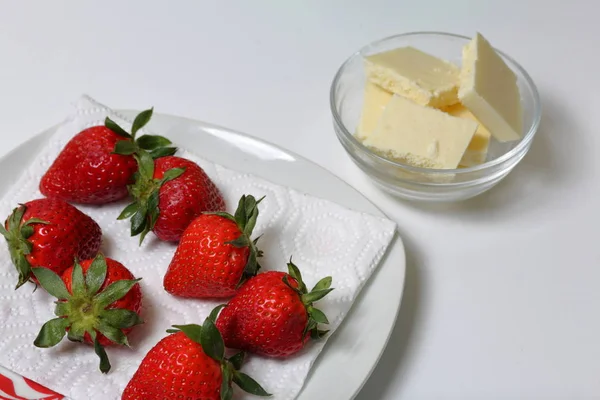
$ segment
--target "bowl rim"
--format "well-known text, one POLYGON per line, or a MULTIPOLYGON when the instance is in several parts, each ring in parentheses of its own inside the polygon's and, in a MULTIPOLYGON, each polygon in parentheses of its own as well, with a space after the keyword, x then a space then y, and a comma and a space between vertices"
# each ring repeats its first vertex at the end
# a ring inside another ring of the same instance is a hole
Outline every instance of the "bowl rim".
POLYGON ((411 36, 424 35, 452 37, 469 41, 472 37, 452 33, 437 31, 414 31, 389 36, 372 42, 362 47, 346 59, 338 69, 330 87, 330 108, 335 123, 340 129, 346 138, 361 150, 382 163, 416 173, 425 174, 446 174, 463 175, 479 171, 490 169, 502 164, 516 156, 531 143, 540 125, 542 110, 541 99, 537 88, 533 80, 524 68, 511 57, 499 49, 493 47, 502 57, 510 61, 523 77, 533 96, 533 120, 527 132, 514 148, 497 158, 484 163, 470 167, 451 169, 439 169, 418 167, 388 159, 372 151, 356 138, 346 127, 342 121, 336 107, 336 87, 349 63, 357 57, 361 57, 370 47, 393 39, 411 36))

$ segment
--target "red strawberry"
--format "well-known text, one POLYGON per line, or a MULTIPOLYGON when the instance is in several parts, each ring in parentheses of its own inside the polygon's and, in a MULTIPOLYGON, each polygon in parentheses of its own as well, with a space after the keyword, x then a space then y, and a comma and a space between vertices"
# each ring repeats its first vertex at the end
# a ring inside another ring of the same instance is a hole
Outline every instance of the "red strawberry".
POLYGON ((153 156, 157 157, 175 153, 176 149, 172 148, 164 148, 171 142, 162 137, 146 135, 135 140, 136 132, 148 122, 152 114, 152 110, 148 110, 139 114, 133 123, 131 135, 107 117, 104 126, 96 126, 83 130, 69 141, 45 174, 40 183, 40 190, 45 196, 75 203, 102 204, 118 200, 128 196, 127 185, 133 182, 133 176, 137 169, 137 164, 133 155, 145 150, 142 149, 154 150, 153 156))
POLYGON ((206 211, 219 211, 225 209, 225 204, 220 192, 203 170, 194 162, 175 156, 167 156, 153 161, 148 157, 139 159, 140 170, 135 183, 129 189, 135 201, 125 208, 118 219, 131 218, 131 236, 141 234, 140 243, 151 229, 159 239, 166 241, 178 241, 186 228, 197 216, 206 211))
POLYGON ((90 258, 96 255, 101 244, 101 229, 94 220, 71 205, 61 200, 55 199, 38 199, 26 203, 16 208, 6 221, 4 227, 0 224, 0 233, 7 239, 12 261, 19 274, 17 288, 23 285, 30 277, 35 281, 31 274, 31 267, 45 267, 59 274, 72 265, 74 257, 83 258, 90 258))
POLYGON ((141 309, 142 294, 138 281, 127 268, 118 262, 98 254, 93 260, 83 260, 80 265, 76 260, 74 265, 63 273, 62 278, 47 268, 32 268, 33 272, 43 288, 57 298, 55 313, 57 317, 44 324, 34 342, 35 346, 45 348, 56 346, 68 332, 68 340, 91 343, 100 359, 100 370, 104 373, 108 372, 111 366, 103 346, 117 344, 129 346, 127 335, 133 326, 143 323, 138 314, 141 309))
POLYGON ((219 317, 216 324, 223 336, 226 346, 272 357, 288 357, 301 350, 310 338, 317 339, 328 333, 318 329, 318 323, 327 324, 329 323, 324 313, 318 309, 314 308, 313 303, 327 295, 331 290, 332 277, 322 278, 309 293, 298 269, 290 260, 288 264, 289 274, 273 271, 262 273, 248 280, 238 291, 219 317))
POLYGON ((252 195, 244 195, 240 200, 235 216, 223 212, 211 214, 207 213, 198 216, 188 227, 185 231, 164 278, 164 286, 166 291, 177 296, 197 298, 221 298, 233 296, 238 286, 250 277, 255 275, 259 268, 256 258, 263 254, 255 247, 256 241, 252 241, 250 237, 259 213, 257 205, 262 199, 257 202, 252 195))
POLYGON ((183 399, 206 400, 230 400, 233 395, 232 381, 245 391, 258 396, 271 396, 259 384, 247 375, 239 371, 244 360, 244 353, 240 352, 227 360, 224 356, 224 346, 222 338, 214 324, 214 320, 221 307, 217 307, 205 321, 203 325, 190 325, 174 326, 177 330, 168 330, 172 334, 164 338, 149 351, 123 393, 122 400, 140 400, 155 399, 170 400, 183 399))

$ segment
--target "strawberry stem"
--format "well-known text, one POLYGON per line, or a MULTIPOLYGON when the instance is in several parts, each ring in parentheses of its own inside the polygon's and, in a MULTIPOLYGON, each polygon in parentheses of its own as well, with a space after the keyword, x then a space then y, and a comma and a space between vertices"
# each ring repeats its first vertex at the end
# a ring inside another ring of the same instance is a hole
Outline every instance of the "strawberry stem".
POLYGON ((114 343, 129 346, 126 336, 122 330, 144 323, 138 314, 130 310, 122 309, 107 309, 111 304, 122 298, 138 283, 140 279, 124 280, 115 281, 99 292, 106 278, 107 272, 107 265, 106 260, 102 254, 98 254, 92 262, 84 276, 81 265, 76 259, 71 276, 71 294, 68 290, 62 278, 52 271, 46 268, 32 268, 33 273, 43 288, 58 299, 56 303, 55 314, 58 318, 53 319, 44 324, 34 342, 34 346, 45 348, 54 346, 60 342, 68 331, 68 340, 82 342, 86 333, 90 336, 94 343, 95 352, 100 358, 100 369, 104 374, 110 370, 110 364, 105 351, 98 341, 99 332, 114 343))
POLYGON ((137 132, 147 124, 150 120, 152 116, 153 112, 153 107, 149 109, 144 111, 143 111, 136 116, 132 125, 132 130, 131 135, 133 139, 135 139, 137 132))
POLYGON ((134 176, 134 184, 128 187, 130 194, 134 197, 135 202, 126 207, 117 219, 131 218, 131 236, 140 235, 140 246, 149 231, 153 228, 158 216, 158 191, 161 185, 184 172, 180 169, 174 169, 167 172, 162 180, 153 180, 154 170, 154 159, 175 154, 177 148, 169 147, 172 143, 169 139, 158 135, 146 135, 136 138, 138 131, 147 125, 153 114, 153 108, 140 112, 132 122, 131 135, 107 116, 105 120, 105 126, 125 139, 117 142, 113 153, 123 155, 133 156, 137 163, 139 169, 134 176))
MULTIPOLYGON (((169 139, 158 135, 146 135, 136 138, 138 132, 148 124, 153 114, 153 108, 139 112, 132 123, 131 134, 129 133, 109 117, 105 118, 105 126, 116 134, 126 139, 117 142, 113 151, 116 154, 137 156, 139 164, 140 159, 148 158, 143 155, 144 152, 151 159, 155 159, 174 154, 178 149, 174 147, 169 147, 172 143, 169 139)), ((148 165, 147 160, 142 160, 148 168, 153 168, 148 165)))
POLYGON ((147 167, 144 171, 139 163, 140 171, 135 174, 135 183, 127 188, 135 201, 127 206, 118 217, 119 220, 130 218, 131 224, 131 236, 135 236, 140 235, 140 246, 146 236, 154 227, 159 215, 159 193, 160 189, 165 183, 177 178, 185 172, 185 168, 175 168, 165 171, 161 179, 153 179, 154 163, 150 158, 152 165, 151 172, 147 167))
POLYGON ((97 354, 100 359, 100 364, 99 368, 102 373, 107 373, 110 371, 111 367, 110 361, 104 348, 99 342, 96 332, 92 331, 89 333, 93 340, 95 353, 97 354))
POLYGON ((326 335, 328 331, 318 329, 318 324, 329 324, 329 320, 323 311, 314 307, 313 303, 321 299, 335 289, 330 287, 332 283, 332 277, 329 276, 322 279, 315 285, 313 289, 309 292, 302 278, 299 268, 293 263, 291 257, 288 265, 288 275, 284 275, 282 279, 284 283, 299 295, 306 309, 309 318, 306 326, 304 330, 304 335, 310 334, 312 339, 319 339, 326 335), (294 279, 296 286, 291 282, 288 276, 294 279))
POLYGON ((264 196, 257 201, 253 195, 243 195, 240 199, 234 215, 224 212, 212 212, 206 214, 215 214, 235 222, 242 233, 239 237, 226 243, 238 247, 249 247, 249 256, 240 280, 237 285, 238 289, 245 281, 256 275, 261 267, 257 259, 262 256, 262 252, 255 246, 260 237, 253 240, 250 239, 258 218, 259 213, 258 204, 265 198, 264 196))
POLYGON ((30 254, 33 249, 32 243, 28 240, 34 232, 32 224, 49 224, 49 222, 36 218, 31 218, 24 222, 22 220, 27 208, 22 204, 15 208, 9 217, 6 222, 7 227, 0 225, 0 233, 7 241, 9 248, 11 259, 19 275, 18 282, 15 289, 19 288, 29 280, 31 276, 31 265, 27 260, 26 256, 30 254))
POLYGON ((220 396, 221 400, 230 400, 233 395, 232 383, 234 383, 246 392, 258 396, 266 397, 271 396, 262 386, 249 376, 239 371, 245 359, 245 352, 239 352, 227 360, 224 355, 224 346, 222 337, 215 325, 215 322, 219 312, 225 305, 220 305, 215 308, 205 320, 202 326, 194 324, 184 325, 174 325, 172 329, 167 330, 168 333, 175 333, 181 331, 191 340, 202 346, 204 353, 221 364, 222 380, 220 392, 220 396))

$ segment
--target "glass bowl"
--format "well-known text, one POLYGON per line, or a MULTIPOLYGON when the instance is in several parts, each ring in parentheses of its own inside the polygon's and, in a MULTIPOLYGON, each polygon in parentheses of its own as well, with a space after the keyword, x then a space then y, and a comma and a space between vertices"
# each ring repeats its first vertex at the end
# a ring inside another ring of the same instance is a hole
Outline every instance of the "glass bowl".
POLYGON ((372 54, 400 47, 411 46, 461 66, 462 46, 469 42, 471 38, 453 34, 437 32, 412 32, 393 36, 371 43, 355 53, 342 64, 335 76, 330 91, 330 103, 335 131, 339 140, 353 161, 381 188, 392 194, 405 199, 434 202, 444 202, 464 200, 485 192, 502 180, 518 164, 528 151, 539 125, 541 116, 541 103, 535 84, 525 70, 509 56, 497 50, 499 54, 516 75, 523 109, 524 134, 520 140, 506 143, 491 140, 486 162, 473 167, 453 169, 430 169, 412 166, 384 158, 363 145, 354 135, 361 114, 366 80, 363 58, 372 54))

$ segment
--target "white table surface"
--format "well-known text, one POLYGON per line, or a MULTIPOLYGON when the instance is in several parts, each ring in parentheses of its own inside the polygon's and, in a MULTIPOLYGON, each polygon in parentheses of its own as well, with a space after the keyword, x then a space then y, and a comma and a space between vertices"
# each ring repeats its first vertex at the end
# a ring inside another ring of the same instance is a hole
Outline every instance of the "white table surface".
POLYGON ((84 92, 115 108, 143 108, 153 105, 156 111, 191 117, 250 133, 294 151, 322 165, 351 183, 397 221, 408 251, 408 269, 404 300, 387 352, 357 399, 588 399, 600 397, 600 237, 598 226, 600 219, 600 79, 600 28, 597 3, 591 0, 489 1, 366 1, 334 0, 148 2, 144 1, 0 1, 0 156, 67 115, 71 101, 84 92), (343 59, 365 43, 392 34, 417 30, 439 30, 471 35, 478 29, 497 47, 509 53, 529 71, 542 94, 544 110, 542 125, 529 154, 505 181, 488 194, 458 205, 434 207, 400 202, 376 190, 351 162, 335 138, 330 121, 328 90, 333 75, 343 59))

